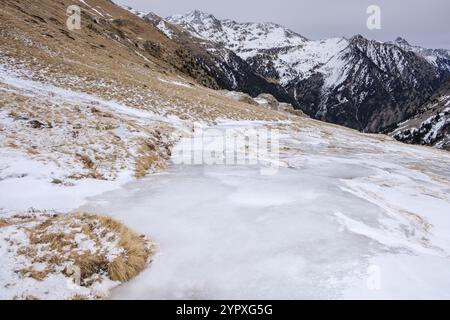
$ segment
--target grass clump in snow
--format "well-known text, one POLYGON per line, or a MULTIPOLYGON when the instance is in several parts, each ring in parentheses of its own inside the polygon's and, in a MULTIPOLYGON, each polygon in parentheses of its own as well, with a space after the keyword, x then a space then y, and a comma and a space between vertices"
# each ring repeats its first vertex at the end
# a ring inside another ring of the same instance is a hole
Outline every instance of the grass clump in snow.
POLYGON ((113 280, 123 282, 128 281, 140 273, 146 266, 149 256, 154 253, 145 237, 136 233, 121 223, 116 221, 109 217, 101 216, 100 220, 102 224, 106 229, 115 234, 118 235, 118 246, 123 249, 122 254, 115 258, 108 266, 108 275, 113 280))
POLYGON ((136 159, 135 168, 135 174, 136 178, 141 178, 145 176, 150 170, 157 171, 165 168, 165 162, 160 160, 160 157, 156 151, 156 147, 152 144, 147 142, 142 142, 138 148, 138 155, 136 159))
MULTIPOLYGON (((1 231, 0 240, 5 241, 10 247, 12 266, 12 272, 19 275, 18 281, 25 279, 35 279, 34 287, 42 286, 43 291, 50 291, 45 287, 54 282, 54 276, 60 276, 64 282, 72 281, 76 284, 78 289, 69 288, 63 298, 83 297, 87 299, 102 298, 108 294, 109 290, 121 283, 130 280, 146 268, 149 258, 154 254, 154 246, 146 237, 136 233, 121 223, 109 217, 95 214, 83 213, 64 214, 43 212, 34 210, 34 211, 0 220, 1 231)), ((29 288, 21 288, 22 292, 16 292, 17 297, 33 294, 39 298, 46 298, 35 292, 30 293, 29 288)))
POLYGON ((4 227, 8 225, 8 223, 6 219, 1 218, 0 221, 0 228, 4 227))

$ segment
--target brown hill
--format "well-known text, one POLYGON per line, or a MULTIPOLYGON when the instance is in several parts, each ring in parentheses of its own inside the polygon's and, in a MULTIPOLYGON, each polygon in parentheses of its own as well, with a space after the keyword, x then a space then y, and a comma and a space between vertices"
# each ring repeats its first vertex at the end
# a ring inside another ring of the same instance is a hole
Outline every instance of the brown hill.
POLYGON ((243 110, 234 110, 240 105, 233 101, 225 98, 220 94, 197 85, 199 83, 211 88, 217 88, 215 81, 206 75, 189 52, 163 35, 160 31, 138 17, 106 0, 66 1, 34 1, 6 0, 2 3, 0 14, 0 27, 2 40, 0 46, 2 63, 20 65, 27 69, 26 76, 67 88, 96 94, 108 99, 126 102, 128 106, 149 109, 162 114, 173 113, 184 118, 195 117, 206 118, 226 115, 251 119, 266 116, 259 108, 246 106, 243 110), (82 9, 81 22, 81 30, 69 31, 66 26, 67 8, 75 3, 82 9), (183 86, 172 83, 177 79, 189 85, 183 86), (208 105, 207 110, 195 107, 208 105))

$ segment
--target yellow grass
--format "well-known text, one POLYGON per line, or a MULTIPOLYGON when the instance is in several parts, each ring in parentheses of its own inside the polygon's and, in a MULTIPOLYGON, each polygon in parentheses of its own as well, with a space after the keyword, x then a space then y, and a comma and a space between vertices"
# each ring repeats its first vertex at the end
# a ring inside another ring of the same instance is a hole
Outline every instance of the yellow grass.
POLYGON ((111 232, 119 235, 119 246, 124 249, 124 254, 113 261, 108 267, 108 275, 113 280, 123 282, 128 281, 133 278, 145 268, 149 257, 154 254, 154 247, 148 245, 148 243, 143 236, 139 235, 122 224, 108 217, 104 216, 100 217, 102 224, 111 232))
MULTIPOLYGON (((69 264, 78 268, 82 286, 89 287, 97 280, 99 275, 107 275, 112 281, 127 282, 146 268, 150 257, 154 254, 154 246, 146 237, 136 233, 121 223, 109 217, 96 214, 83 213, 79 212, 65 215, 57 214, 49 214, 36 212, 31 215, 16 216, 0 220, 0 226, 14 226, 26 230, 29 240, 29 245, 23 246, 17 249, 18 254, 28 258, 32 263, 30 267, 24 268, 18 271, 24 276, 32 278, 42 282, 49 274, 57 272, 65 265, 69 264), (111 261, 106 258, 107 253, 102 246, 102 241, 112 242, 117 247, 121 249, 120 253, 111 261), (81 233, 95 244, 95 250, 89 250, 81 251, 76 240, 81 233), (35 263, 44 264, 45 268, 37 270, 32 269, 35 263)), ((72 267, 66 267, 63 271, 68 277, 73 275, 74 271, 72 267)))
POLYGON ((0 228, 7 226, 8 226, 8 223, 6 219, 0 218, 0 228))

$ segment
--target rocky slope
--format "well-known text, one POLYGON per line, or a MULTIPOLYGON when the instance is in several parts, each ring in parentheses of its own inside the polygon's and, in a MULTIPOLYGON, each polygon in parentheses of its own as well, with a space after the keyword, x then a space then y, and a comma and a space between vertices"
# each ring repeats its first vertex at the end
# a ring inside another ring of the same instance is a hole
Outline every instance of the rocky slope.
POLYGON ((444 149, 450 151, 450 81, 448 81, 426 103, 422 105, 418 113, 409 119, 394 126, 394 129, 389 128, 389 134, 399 141, 415 144, 428 145, 444 149))
MULTIPOLYGON (((284 101, 295 104, 296 102, 281 85, 273 82, 262 76, 247 62, 233 51, 216 42, 207 40, 183 29, 167 21, 153 13, 145 14, 140 13, 139 16, 157 28, 170 39, 183 46, 191 55, 195 57, 196 61, 210 77, 214 79, 221 88, 233 91, 242 91, 254 96, 264 93, 270 93, 278 99, 284 101)), ((134 10, 127 8, 132 12, 134 10)))
POLYGON ((370 132, 376 132, 385 127, 406 119, 417 111, 420 105, 426 101, 449 75, 450 63, 444 52, 402 46, 395 43, 383 43, 368 40, 359 35, 350 39, 340 38, 311 41, 281 26, 271 23, 240 23, 229 20, 218 20, 214 16, 198 11, 194 11, 187 14, 168 17, 167 21, 183 28, 193 36, 212 42, 231 50, 248 63, 256 73, 282 86, 294 100, 295 105, 315 118, 370 132))

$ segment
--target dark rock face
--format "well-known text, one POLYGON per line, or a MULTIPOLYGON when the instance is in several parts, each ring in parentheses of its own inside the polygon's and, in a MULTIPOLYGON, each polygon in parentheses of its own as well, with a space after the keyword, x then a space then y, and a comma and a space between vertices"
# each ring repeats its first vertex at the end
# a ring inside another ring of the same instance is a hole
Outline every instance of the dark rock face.
POLYGON ((262 77, 253 70, 248 63, 232 52, 223 48, 222 51, 217 51, 208 59, 203 60, 200 58, 205 69, 209 70, 209 74, 213 77, 222 88, 229 90, 241 91, 247 93, 253 97, 255 97, 262 93, 270 93, 278 100, 291 103, 295 103, 295 100, 290 96, 288 94, 284 88, 277 84, 269 82, 266 78, 262 77))
POLYGON ((305 79, 290 83, 287 87, 288 92, 291 96, 295 97, 296 101, 301 101, 301 109, 307 114, 314 117, 316 115, 321 102, 322 94, 321 90, 324 84, 324 77, 321 73, 316 73, 305 79))

